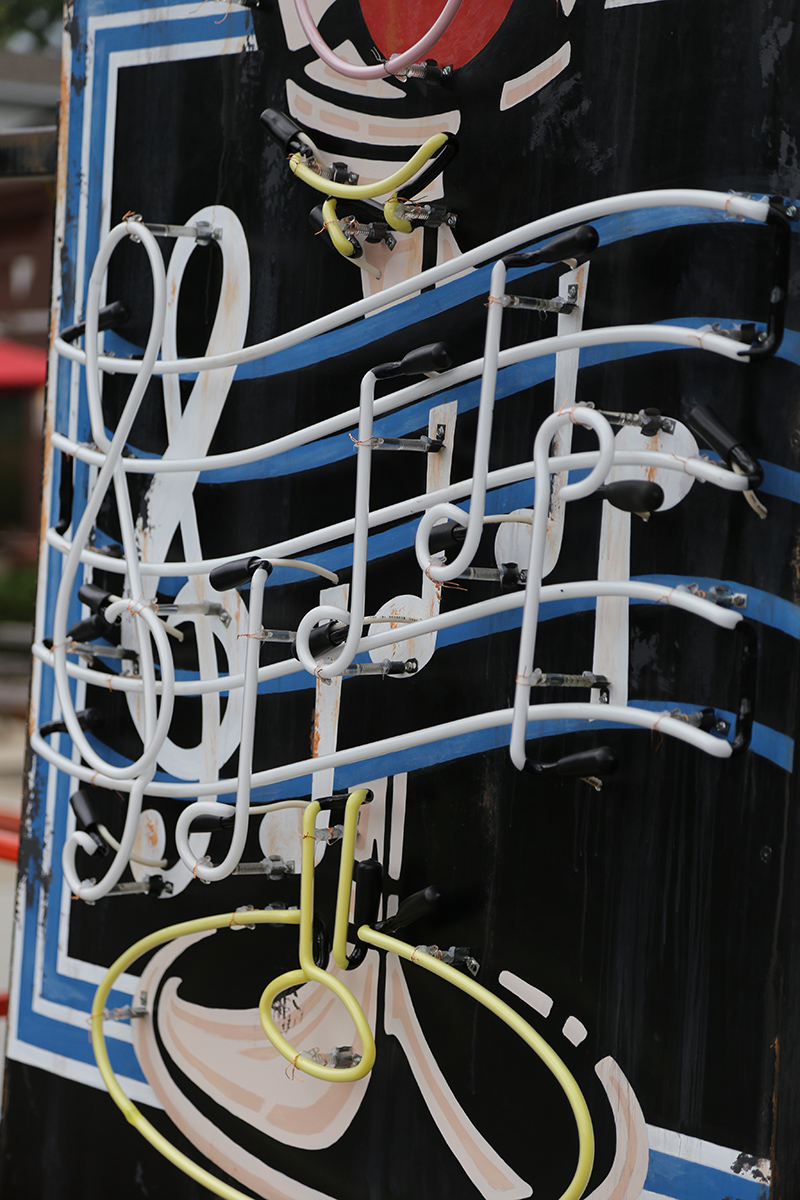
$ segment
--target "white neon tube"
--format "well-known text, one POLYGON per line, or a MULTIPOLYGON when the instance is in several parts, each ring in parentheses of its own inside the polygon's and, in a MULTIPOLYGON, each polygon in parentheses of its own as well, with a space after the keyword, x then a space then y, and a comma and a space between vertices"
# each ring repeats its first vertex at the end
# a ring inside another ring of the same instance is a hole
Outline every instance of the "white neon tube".
MULTIPOLYGON (((604 328, 548 338, 518 346, 500 353, 498 360, 500 368, 571 349, 579 349, 594 345, 651 342, 706 350, 742 363, 746 360, 737 357, 737 343, 710 331, 701 331, 687 327, 663 325, 605 327, 604 328)), ((279 554, 290 555, 304 552, 326 542, 352 534, 355 520, 349 520, 269 546, 255 549, 251 553, 264 558, 279 554)), ((664 455, 657 464, 667 466, 667 457, 674 459, 675 467, 699 478, 706 478, 732 490, 747 490, 747 477, 738 477, 742 482, 733 484, 731 472, 699 459, 682 459, 664 455)), ((220 558, 182 562, 145 562, 140 565, 142 576, 179 577, 189 574, 204 574, 228 561, 230 556, 220 558)), ((444 504, 435 517, 426 517, 426 541, 417 543, 418 560, 425 570, 434 557, 426 554, 428 522, 430 527, 443 516, 467 525, 467 515, 456 509, 445 508, 444 504)), ((392 506, 368 517, 370 527, 403 515, 413 515, 427 505, 417 504, 416 500, 392 506), (403 507, 409 503, 417 505, 410 510, 403 507)), ((84 563, 103 570, 125 573, 125 562, 86 549, 80 558, 84 563)), ((527 466, 521 475, 519 466, 492 474, 492 487, 530 477, 534 473, 527 466)), ((62 552, 72 544, 51 528, 46 535, 47 543, 62 552)), ((452 375, 467 368, 456 368, 454 372, 445 372, 432 383, 431 391, 448 386, 452 375)), ((626 451, 618 462, 627 465, 640 462, 639 452, 626 451)), ((573 466, 589 466, 589 459, 576 456, 573 466)), ((447 490, 451 496, 459 495, 452 489, 466 486, 457 484, 447 490)), ((481 480, 474 477, 468 483, 474 489, 481 480)), ((491 478, 487 475, 483 480, 484 493, 491 478)), ((560 459, 564 469, 573 458, 560 459)), ((440 493, 429 493, 428 501, 440 493)), ((652 460, 642 459, 648 466, 652 460)))
MULTIPOLYGON (((503 308, 498 304, 489 304, 484 362, 486 366, 483 376, 474 456, 470 516, 451 504, 439 504, 428 509, 419 523, 415 541, 417 559, 421 568, 437 583, 452 580, 470 565, 482 533, 497 367, 500 360, 505 366, 506 356, 498 354, 503 308), (454 561, 443 565, 430 553, 429 538, 433 526, 442 519, 456 521, 467 529, 463 546, 454 561)), ((641 325, 609 327, 560 335, 519 346, 506 353, 512 362, 528 361, 563 351, 624 342, 654 342, 702 349, 743 362, 738 356, 739 344, 712 332, 667 325, 641 325)), ((505 281, 505 265, 498 262, 492 272, 493 291, 505 281)))
MULTIPOLYGON (((154 767, 137 776, 132 782, 126 813, 123 834, 111 864, 99 883, 93 880, 83 881, 78 876, 75 861, 78 846, 93 855, 98 848, 95 842, 84 832, 76 830, 66 839, 62 852, 62 866, 66 882, 72 894, 87 903, 93 903, 107 895, 119 880, 128 864, 138 830, 144 792, 153 775, 154 767)), ((90 778, 99 779, 101 775, 94 773, 90 778)))
MULTIPOLYGON (((302 760, 253 774, 250 781, 253 788, 267 787, 321 771, 329 770, 490 729, 511 725, 513 718, 513 708, 489 712, 383 739, 326 755, 302 760)), ((732 751, 731 742, 670 716, 667 710, 661 713, 632 707, 564 702, 532 705, 528 710, 528 721, 535 722, 574 720, 618 724, 654 730, 673 737, 717 758, 730 758, 732 751)), ((160 797, 188 798, 235 793, 237 783, 234 779, 175 785, 151 782, 145 794, 160 797)), ((32 749, 55 766, 79 779, 92 779, 93 773, 52 750, 35 730, 31 737, 32 749)), ((117 786, 100 773, 93 776, 100 786, 117 786)), ((128 790, 123 784, 118 790, 128 790)))
POLYGON ((362 378, 360 392, 360 416, 358 430, 356 484, 354 508, 353 555, 352 577, 349 594, 349 611, 330 605, 316 606, 304 615, 298 626, 295 643, 297 656, 306 670, 322 679, 327 679, 341 675, 354 659, 361 639, 365 613, 370 484, 372 459, 373 401, 377 379, 373 371, 368 371, 362 378), (310 652, 309 638, 312 628, 321 622, 332 620, 349 625, 346 639, 334 656, 332 662, 318 663, 310 652))
MULTIPOLYGON (((53 626, 53 665, 56 688, 63 717, 70 735, 84 758, 97 769, 118 780, 132 777, 154 765, 158 751, 166 738, 171 718, 174 689, 174 672, 169 641, 161 623, 150 608, 136 601, 119 601, 109 605, 106 616, 112 622, 126 610, 141 618, 158 647, 162 671, 162 698, 157 722, 155 718, 156 698, 152 650, 149 635, 139 636, 139 648, 144 680, 145 736, 142 755, 126 767, 115 767, 103 760, 89 744, 77 719, 70 691, 66 662, 66 630, 73 585, 81 560, 81 555, 110 482, 117 486, 118 508, 132 586, 140 582, 136 574, 138 559, 124 473, 117 471, 117 464, 150 377, 162 336, 166 305, 165 273, 156 239, 138 223, 135 231, 147 252, 153 279, 153 315, 146 350, 106 457, 76 530, 63 570, 56 601, 53 626)), ((123 222, 112 230, 102 244, 89 281, 87 300, 88 355, 91 363, 96 344, 93 334, 96 328, 101 289, 110 257, 120 241, 132 232, 128 224, 123 222)))
MULTIPOLYGON (((669 605, 695 614, 725 629, 733 629, 743 617, 737 610, 724 608, 686 590, 670 586, 640 582, 591 580, 542 586, 539 603, 590 597, 615 596, 669 605)), ((409 639, 491 617, 524 606, 525 592, 519 591, 502 595, 383 632, 362 638, 356 652, 361 653, 409 639)), ((99 672, 68 663, 69 675, 91 685, 126 692, 142 691, 142 679, 99 672)), ((243 686, 244 675, 240 673, 204 680, 175 682, 175 694, 184 696, 231 691, 243 686)), ((259 683, 296 673, 304 668, 298 660, 288 660, 259 669, 259 683)), ((52 653, 39 643, 34 643, 33 653, 42 662, 52 666, 52 653)), ((562 469, 564 459, 558 458, 558 470, 562 469)), ((162 686, 156 681, 156 691, 162 686)))
MULTIPOLYGON (((158 362, 153 369, 155 374, 187 373, 224 368, 264 358, 347 324, 369 313, 502 255, 529 241, 541 239, 570 225, 588 222, 625 211, 664 207, 688 207, 723 212, 733 218, 742 218, 764 224, 768 219, 769 201, 699 189, 659 189, 625 194, 575 206, 536 220, 489 241, 446 263, 438 265, 382 291, 271 339, 230 353, 158 362)), ((141 363, 103 355, 99 360, 100 368, 109 372, 137 374, 141 363)), ((81 349, 56 337, 54 347, 59 354, 75 362, 84 363, 85 355, 81 349)))
POLYGON ((230 816, 230 806, 211 802, 198 802, 187 807, 179 816, 175 831, 175 839, 179 857, 196 876, 206 882, 218 881, 230 875, 240 861, 246 840, 248 828, 258 685, 258 662, 260 643, 255 636, 261 626, 265 582, 268 576, 262 565, 254 571, 251 581, 247 644, 245 662, 242 716, 234 821, 229 849, 223 861, 216 866, 204 860, 198 861, 189 844, 190 826, 195 817, 202 815, 230 816))
POLYGON ((562 412, 554 413, 543 421, 536 435, 533 455, 539 481, 534 506, 531 543, 520 636, 510 750, 511 760, 519 771, 525 767, 526 714, 530 695, 546 543, 547 525, 550 507, 550 487, 542 487, 545 478, 549 479, 549 446, 558 429, 570 421, 591 427, 597 435, 600 446, 599 461, 592 473, 580 482, 561 487, 560 500, 564 503, 587 496, 603 483, 613 460, 614 435, 608 422, 599 412, 580 406, 575 406, 562 412))

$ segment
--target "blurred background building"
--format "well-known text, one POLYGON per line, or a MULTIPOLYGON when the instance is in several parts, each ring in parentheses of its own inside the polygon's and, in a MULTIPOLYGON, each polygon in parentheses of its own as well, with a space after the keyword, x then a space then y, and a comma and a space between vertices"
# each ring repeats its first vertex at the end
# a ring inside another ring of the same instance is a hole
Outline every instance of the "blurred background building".
MULTIPOLYGON (((48 349, 57 123, 60 92, 60 3, 9 0, 0 7, 0 294, 0 831, 18 831, 20 814, 40 504, 43 401, 48 349)), ((14 906, 16 863, 0 858, 0 1023, 4 1012, 14 906)))

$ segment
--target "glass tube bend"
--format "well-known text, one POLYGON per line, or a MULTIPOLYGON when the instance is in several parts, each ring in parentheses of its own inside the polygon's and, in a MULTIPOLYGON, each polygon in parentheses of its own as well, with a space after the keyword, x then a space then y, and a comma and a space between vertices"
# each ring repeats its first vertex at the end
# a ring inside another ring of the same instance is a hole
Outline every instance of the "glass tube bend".
POLYGON ((347 78, 362 80, 378 79, 398 74, 424 56, 446 32, 461 6, 462 0, 447 0, 438 18, 424 36, 401 54, 393 56, 389 61, 372 66, 351 64, 338 57, 322 38, 313 20, 306 0, 294 0, 298 18, 309 43, 322 61, 331 68, 347 78))

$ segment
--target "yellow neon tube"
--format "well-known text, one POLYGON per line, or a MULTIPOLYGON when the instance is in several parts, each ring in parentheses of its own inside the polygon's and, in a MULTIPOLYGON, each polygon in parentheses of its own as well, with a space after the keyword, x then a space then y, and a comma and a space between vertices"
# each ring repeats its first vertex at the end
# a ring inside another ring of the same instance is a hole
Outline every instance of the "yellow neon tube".
MULTIPOLYGON (((297 1069, 328 1082, 350 1082, 364 1077, 372 1068, 375 1058, 375 1044, 371 1029, 356 998, 340 980, 314 963, 312 946, 313 920, 315 824, 320 805, 315 800, 306 807, 303 816, 303 832, 299 934, 299 955, 300 969, 283 974, 272 981, 262 994, 259 1005, 259 1015, 263 1030, 276 1049, 297 1069), (296 1050, 280 1032, 272 1019, 271 1010, 272 1000, 283 991, 309 981, 316 982, 330 989, 348 1011, 362 1044, 362 1057, 360 1062, 350 1067, 340 1068, 316 1062, 296 1050)), ((364 798, 366 792, 352 794, 364 798)), ((352 853, 349 870, 352 875, 352 853)))
POLYGON ((336 212, 336 200, 329 196, 324 202, 322 207, 325 229, 329 235, 336 250, 345 257, 353 257, 355 248, 350 240, 346 237, 338 223, 336 212))
POLYGON ((588 1184, 594 1161, 594 1136, 591 1118, 585 1099, 574 1077, 559 1056, 537 1031, 508 1005, 473 979, 429 954, 417 950, 414 946, 378 932, 365 925, 358 929, 359 939, 377 948, 391 952, 441 977, 482 1004, 502 1020, 529 1045, 556 1078, 565 1094, 575 1118, 579 1140, 579 1153, 577 1166, 573 1178, 558 1200, 579 1200, 588 1184))
POLYGON ((401 233, 409 234, 414 231, 411 222, 404 218, 396 216, 396 212, 402 208, 397 195, 392 195, 383 205, 384 218, 390 227, 401 233))
POLYGON ((111 1097, 131 1125, 165 1158, 191 1178, 225 1200, 250 1200, 249 1196, 219 1179, 194 1162, 169 1142, 147 1119, 125 1094, 116 1079, 108 1056, 102 1024, 107 998, 117 978, 142 954, 177 937, 226 927, 267 923, 298 924, 300 920, 299 909, 284 910, 260 910, 226 913, 168 926, 136 942, 114 962, 98 987, 91 1009, 91 1030, 93 1050, 101 1075, 111 1097))
POLYGON ((386 179, 367 185, 357 185, 341 184, 323 178, 306 165, 302 155, 298 152, 289 157, 289 166, 296 176, 317 190, 329 196, 344 199, 369 199, 387 193, 394 193, 412 178, 449 139, 449 135, 445 133, 438 133, 427 139, 406 164, 386 179))
MULTIPOLYGON (((132 1126, 177 1168, 224 1200, 248 1200, 244 1193, 213 1176, 177 1149, 154 1127, 125 1094, 116 1079, 108 1057, 102 1022, 107 999, 116 980, 139 956, 175 938, 219 928, 274 923, 299 925, 299 969, 278 977, 263 992, 259 1007, 260 1023, 271 1042, 297 1068, 326 1081, 345 1082, 364 1077, 375 1062, 375 1042, 359 1003, 345 985, 313 962, 313 919, 315 824, 320 805, 313 801, 304 810, 300 909, 254 910, 221 914, 169 926, 136 942, 114 962, 95 993, 91 1014, 92 1045, 100 1073, 110 1095, 132 1126), (271 1001, 282 991, 311 980, 331 989, 345 1006, 360 1036, 364 1053, 360 1063, 350 1068, 330 1067, 301 1056, 279 1032, 271 1019, 271 1001)), ((498 1016, 530 1046, 557 1079, 575 1116, 579 1140, 578 1162, 574 1176, 559 1200, 579 1200, 588 1184, 594 1160, 594 1133, 586 1102, 572 1074, 554 1050, 524 1019, 497 997, 463 973, 411 945, 362 925, 358 931, 359 941, 393 953, 442 977, 498 1016)), ((350 794, 345 809, 342 857, 337 894, 333 956, 339 965, 347 965, 347 932, 358 812, 368 793, 364 788, 350 794)))
POLYGON ((342 838, 341 857, 336 904, 333 943, 332 949, 334 961, 343 970, 348 969, 347 938, 356 838, 358 812, 368 793, 365 788, 352 792, 346 803, 342 838))

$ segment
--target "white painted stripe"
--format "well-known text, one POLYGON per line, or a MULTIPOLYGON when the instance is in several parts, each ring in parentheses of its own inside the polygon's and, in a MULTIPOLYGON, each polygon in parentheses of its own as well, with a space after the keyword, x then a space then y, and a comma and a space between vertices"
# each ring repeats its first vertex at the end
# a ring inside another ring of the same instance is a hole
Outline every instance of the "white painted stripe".
POLYGON ((588 1031, 581 1021, 571 1014, 566 1020, 562 1029, 563 1034, 573 1045, 577 1046, 586 1039, 588 1035, 588 1031))
POLYGON ((499 106, 501 111, 505 111, 531 97, 565 70, 569 64, 571 56, 571 43, 567 42, 551 56, 517 78, 506 81, 503 87, 499 106))
MULTIPOLYGON (((401 100, 406 97, 403 89, 388 83, 383 79, 355 79, 342 76, 320 60, 316 60, 304 67, 306 76, 314 81, 334 90, 346 93, 349 97, 362 96, 376 99, 401 100)), ((351 42, 346 41, 333 49, 337 56, 345 61, 357 65, 363 62, 351 42)))
POLYGON ((456 133, 460 125, 461 115, 459 109, 407 119, 379 116, 362 113, 356 108, 346 107, 319 98, 290 80, 286 81, 287 105, 292 116, 305 126, 338 139, 361 142, 370 147, 393 148, 397 146, 405 147, 420 144, 435 134, 443 132, 456 133))
POLYGON ((399 773, 394 776, 393 785, 392 808, 388 873, 391 879, 398 880, 400 875, 402 863, 407 791, 407 773, 399 773))
POLYGON ((659 0, 605 0, 604 8, 608 9, 621 7, 659 2, 659 0))
POLYGON ((498 982, 509 991, 516 995, 536 1011, 545 1017, 548 1017, 552 1009, 554 1001, 551 997, 539 989, 523 980, 509 971, 502 971, 498 977, 498 982))
MULTIPOLYGON (((739 1151, 669 1130, 647 1125, 650 1150, 669 1155, 734 1175, 738 1178, 753 1178, 752 1174, 745 1170, 734 1171, 733 1166, 741 1156, 739 1151)), ((770 1172, 770 1164, 768 1159, 758 1160, 758 1168, 769 1180, 770 1172)))

